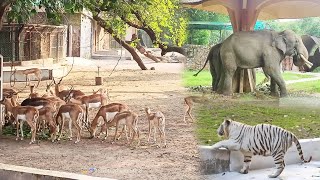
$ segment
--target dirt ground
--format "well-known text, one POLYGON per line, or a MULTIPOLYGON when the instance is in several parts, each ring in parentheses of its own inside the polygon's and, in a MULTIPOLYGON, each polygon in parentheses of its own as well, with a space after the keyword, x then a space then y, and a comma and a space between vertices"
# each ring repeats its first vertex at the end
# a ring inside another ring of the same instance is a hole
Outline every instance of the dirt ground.
MULTIPOLYGON (((110 143, 113 136, 113 129, 106 141, 95 139, 88 139, 89 133, 83 130, 81 142, 74 145, 74 141, 64 140, 57 143, 52 143, 49 141, 41 141, 37 144, 29 145, 29 137, 22 141, 15 141, 15 137, 11 136, 0 136, 0 162, 9 164, 25 166, 43 169, 63 171, 119 179, 200 179, 198 170, 199 158, 195 136, 193 123, 185 124, 183 121, 183 113, 184 109, 183 98, 185 95, 185 89, 181 85, 181 75, 180 75, 182 64, 148 63, 146 65, 155 67, 156 71, 143 71, 136 69, 137 65, 133 63, 134 69, 125 69, 128 65, 121 69, 121 64, 118 68, 109 78, 111 66, 105 67, 101 69, 100 76, 104 77, 104 81, 103 86, 94 86, 96 73, 96 67, 76 67, 67 77, 63 79, 63 86, 73 85, 75 89, 79 89, 89 94, 95 89, 102 87, 109 89, 111 102, 117 102, 126 103, 135 112, 139 114, 139 128, 141 132, 141 146, 135 149, 125 145, 125 137, 113 144, 110 143), (144 110, 145 107, 149 107, 154 110, 162 110, 166 118, 167 148, 158 148, 152 145, 147 145, 147 134, 148 124, 144 110)), ((41 82, 41 84, 37 90, 40 94, 44 93, 45 82, 41 82)), ((20 83, 15 87, 18 89, 24 88, 24 83, 20 83)), ((22 101, 29 91, 25 89, 22 94, 22 101)), ((95 110, 90 116, 93 119, 95 110)), ((98 64, 103 65, 102 60, 98 64)), ((10 86, 6 83, 5 87, 10 86)))

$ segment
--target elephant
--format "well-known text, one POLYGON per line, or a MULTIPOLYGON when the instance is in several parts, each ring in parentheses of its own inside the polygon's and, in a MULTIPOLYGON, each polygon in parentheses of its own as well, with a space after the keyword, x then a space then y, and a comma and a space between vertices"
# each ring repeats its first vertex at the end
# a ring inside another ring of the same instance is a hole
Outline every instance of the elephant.
POLYGON ((301 37, 303 42, 307 49, 309 54, 309 59, 308 59, 312 64, 313 62, 313 66, 310 69, 309 67, 305 65, 303 66, 304 70, 304 71, 309 72, 313 71, 316 68, 320 66, 320 47, 319 49, 320 43, 320 38, 314 37, 315 36, 306 35, 302 35, 301 37))
POLYGON ((220 44, 217 44, 212 47, 211 48, 208 55, 203 67, 193 76, 197 76, 205 67, 208 62, 209 62, 211 77, 212 75, 212 91, 216 91, 218 87, 218 82, 219 82, 222 71, 221 66, 220 54, 220 50, 222 43, 218 43, 220 44))
POLYGON ((239 68, 250 69, 262 67, 264 73, 271 77, 271 89, 272 95, 278 96, 277 85, 280 87, 280 97, 285 97, 287 94, 286 86, 283 78, 281 75, 281 71, 280 64, 286 55, 293 56, 293 63, 297 66, 301 66, 305 64, 309 66, 313 66, 308 60, 308 52, 302 41, 301 37, 297 35, 291 30, 287 30, 280 32, 269 30, 263 30, 259 31, 249 31, 235 32, 222 43, 220 50, 220 58, 223 71, 219 80, 217 92, 226 95, 232 95, 232 81, 235 71, 239 68))

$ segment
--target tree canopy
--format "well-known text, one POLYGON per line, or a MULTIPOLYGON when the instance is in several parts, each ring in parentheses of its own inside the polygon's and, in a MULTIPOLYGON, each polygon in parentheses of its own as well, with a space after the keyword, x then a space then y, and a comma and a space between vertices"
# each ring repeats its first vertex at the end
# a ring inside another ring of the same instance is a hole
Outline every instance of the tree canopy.
POLYGON ((277 31, 281 31, 286 29, 290 29, 301 35, 306 34, 314 36, 320 37, 320 31, 319 27, 320 23, 320 18, 318 17, 312 17, 308 18, 299 19, 292 21, 282 22, 278 20, 268 21, 269 26, 273 29, 277 31))
MULTIPOLYGON (((130 48, 129 44, 122 39, 128 26, 131 26, 146 31, 150 37, 155 46, 161 48, 163 52, 169 49, 169 45, 180 46, 186 41, 186 33, 187 21, 184 16, 184 12, 181 8, 178 0, 59 0, 55 1, 49 0, 38 0, 34 1, 30 0, 7 0, 5 4, 0 2, 0 8, 1 5, 5 6, 9 21, 13 22, 26 23, 28 19, 38 12, 36 10, 43 9, 47 13, 47 17, 54 22, 59 23, 64 13, 71 13, 80 12, 84 9, 89 10, 92 14, 94 19, 108 32, 114 37, 117 42, 123 46, 128 44, 125 48, 130 48), (10 6, 12 10, 8 11, 8 6, 10 6)), ((143 69, 146 69, 140 58, 138 65, 143 69)), ((134 58, 138 58, 137 54, 134 58)), ((129 52, 134 53, 134 51, 129 52)))

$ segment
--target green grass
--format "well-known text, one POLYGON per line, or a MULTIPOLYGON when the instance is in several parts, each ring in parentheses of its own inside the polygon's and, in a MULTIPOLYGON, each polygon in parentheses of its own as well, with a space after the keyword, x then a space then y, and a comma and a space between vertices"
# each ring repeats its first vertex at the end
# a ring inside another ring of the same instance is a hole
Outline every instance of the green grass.
POLYGON ((313 81, 301 82, 287 85, 288 90, 291 92, 295 92, 302 91, 308 93, 320 93, 320 80, 317 80, 313 81))
POLYGON ((197 119, 197 126, 196 131, 200 144, 205 145, 210 145, 221 140, 221 139, 217 134, 217 130, 225 117, 229 117, 237 121, 251 125, 255 125, 261 123, 266 123, 276 125, 292 132, 299 138, 311 138, 320 137, 320 114, 319 110, 309 111, 298 111, 291 109, 283 108, 279 108, 278 101, 264 101, 260 100, 252 102, 253 101, 232 100, 228 101, 222 100, 212 100, 215 102, 198 105, 195 111, 197 119))
MULTIPOLYGON (((211 80, 212 82, 210 71, 206 70, 204 70, 200 73, 199 73, 197 77, 194 77, 193 74, 194 74, 198 71, 193 71, 185 70, 183 73, 183 86, 187 87, 198 86, 211 86, 211 80)), ((300 74, 289 72, 284 72, 283 74, 284 80, 296 80, 304 78, 309 78, 313 77, 312 75, 300 74)), ((255 84, 258 84, 263 81, 265 77, 263 73, 261 72, 257 72, 256 75, 257 83, 255 84)))
POLYGON ((183 78, 183 86, 187 87, 198 86, 211 86, 211 82, 212 80, 211 76, 210 71, 206 70, 204 70, 200 73, 199 73, 197 77, 193 76, 197 71, 191 71, 185 70, 187 71, 184 71, 182 76, 183 78))

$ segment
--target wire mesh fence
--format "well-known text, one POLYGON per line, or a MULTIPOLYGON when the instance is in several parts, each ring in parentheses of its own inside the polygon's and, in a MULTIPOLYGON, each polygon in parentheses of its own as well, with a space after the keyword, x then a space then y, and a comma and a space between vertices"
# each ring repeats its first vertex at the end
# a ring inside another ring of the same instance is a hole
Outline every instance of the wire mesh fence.
POLYGON ((66 39, 66 26, 37 25, 29 24, 10 24, 4 25, 0 33, 0 54, 2 54, 5 62, 16 62, 33 60, 49 58, 53 58, 56 62, 65 57, 66 55, 65 49, 66 44, 64 43, 66 39))

